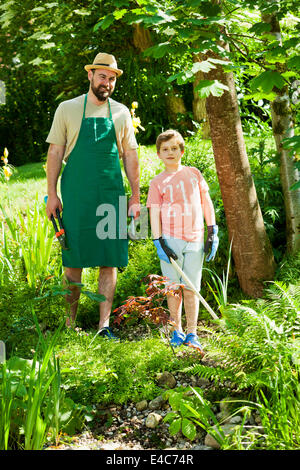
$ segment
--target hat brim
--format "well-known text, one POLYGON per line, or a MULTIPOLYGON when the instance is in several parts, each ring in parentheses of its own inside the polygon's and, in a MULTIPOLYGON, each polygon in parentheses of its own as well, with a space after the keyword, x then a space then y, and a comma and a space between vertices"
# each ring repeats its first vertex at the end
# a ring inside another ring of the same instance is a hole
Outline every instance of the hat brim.
POLYGON ((103 69, 111 71, 117 73, 115 74, 119 77, 123 74, 123 70, 114 68, 108 66, 102 65, 89 64, 84 67, 84 69, 87 71, 94 69, 103 69))

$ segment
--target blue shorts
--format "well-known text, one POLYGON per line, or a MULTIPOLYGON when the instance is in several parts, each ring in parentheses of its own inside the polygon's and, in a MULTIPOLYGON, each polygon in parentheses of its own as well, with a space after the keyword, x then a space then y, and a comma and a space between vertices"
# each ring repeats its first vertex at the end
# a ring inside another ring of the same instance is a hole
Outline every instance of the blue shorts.
MULTIPOLYGON (((182 239, 166 238, 165 241, 168 246, 174 251, 178 258, 176 262, 192 283, 198 292, 200 291, 202 272, 202 268, 204 256, 204 242, 188 242, 182 239)), ((180 277, 180 275, 172 265, 172 264, 162 260, 160 262, 162 275, 168 278, 170 282, 167 282, 167 285, 174 283, 186 285, 186 282, 180 277)), ((190 286, 186 286, 189 290, 190 286)))

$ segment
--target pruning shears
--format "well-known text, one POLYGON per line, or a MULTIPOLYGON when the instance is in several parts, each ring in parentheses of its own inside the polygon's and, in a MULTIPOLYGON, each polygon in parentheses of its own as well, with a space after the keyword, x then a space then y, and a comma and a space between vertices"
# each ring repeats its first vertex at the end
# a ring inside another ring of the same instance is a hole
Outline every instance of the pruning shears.
MULTIPOLYGON (((66 242, 65 230, 64 228, 59 209, 57 207, 56 212, 56 213, 60 228, 58 229, 55 219, 53 215, 51 215, 51 221, 53 225, 55 231, 55 235, 59 242, 63 250, 67 250, 68 248, 66 242)), ((48 196, 45 196, 44 199, 45 203, 47 203, 48 196)))

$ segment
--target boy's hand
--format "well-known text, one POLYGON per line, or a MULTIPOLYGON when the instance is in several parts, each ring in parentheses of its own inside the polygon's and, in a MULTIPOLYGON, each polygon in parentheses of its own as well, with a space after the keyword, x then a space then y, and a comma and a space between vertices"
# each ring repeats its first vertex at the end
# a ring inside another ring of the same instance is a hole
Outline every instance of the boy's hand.
POLYGON ((169 248, 162 237, 158 238, 160 239, 154 239, 153 242, 157 250, 158 257, 162 260, 168 262, 166 263, 170 263, 170 258, 172 258, 175 260, 178 258, 176 254, 169 248))
POLYGON ((208 262, 214 259, 218 248, 219 243, 218 232, 218 226, 216 225, 212 225, 207 227, 207 238, 206 240, 204 249, 204 253, 208 253, 210 251, 209 255, 206 257, 206 261, 208 262))

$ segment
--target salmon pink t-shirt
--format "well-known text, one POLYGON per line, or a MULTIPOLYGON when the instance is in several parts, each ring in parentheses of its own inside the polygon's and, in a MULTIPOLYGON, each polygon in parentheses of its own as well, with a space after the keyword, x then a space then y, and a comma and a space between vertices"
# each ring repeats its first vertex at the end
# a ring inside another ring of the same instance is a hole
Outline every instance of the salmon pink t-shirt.
POLYGON ((202 204, 202 195, 209 190, 207 183, 198 168, 182 166, 178 171, 171 173, 164 171, 155 177, 150 184, 147 201, 147 207, 156 206, 160 207, 161 211, 162 234, 166 237, 178 238, 188 241, 203 241, 204 233, 204 228, 202 204))

